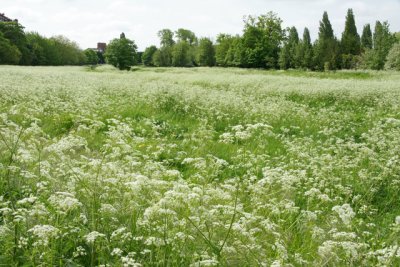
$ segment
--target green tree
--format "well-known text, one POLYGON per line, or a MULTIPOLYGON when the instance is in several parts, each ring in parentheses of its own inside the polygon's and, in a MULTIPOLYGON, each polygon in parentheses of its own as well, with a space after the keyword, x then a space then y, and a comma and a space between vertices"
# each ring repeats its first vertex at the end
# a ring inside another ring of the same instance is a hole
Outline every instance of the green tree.
POLYGON ((313 69, 313 47, 311 41, 310 33, 308 29, 309 28, 305 28, 303 34, 303 38, 299 43, 296 48, 295 57, 295 64, 296 68, 313 69))
POLYGON ((385 62, 389 52, 396 40, 395 36, 391 33, 389 27, 390 27, 388 22, 381 23, 381 22, 377 20, 373 37, 373 49, 371 53, 366 54, 367 66, 372 69, 378 70, 382 70, 384 68, 385 62))
POLYGON ((337 40, 334 35, 333 29, 328 16, 327 12, 324 12, 322 20, 320 23, 319 32, 319 37, 316 43, 314 51, 315 52, 314 57, 315 65, 316 69, 321 70, 329 70, 338 68, 339 65, 340 67, 339 44, 337 40))
POLYGON ((171 47, 175 44, 174 37, 174 33, 169 29, 163 29, 158 32, 158 36, 160 39, 160 45, 163 47, 171 47))
POLYGON ((190 52, 190 45, 185 41, 180 41, 174 45, 172 55, 172 65, 176 67, 188 67, 193 66, 192 64, 190 52))
POLYGON ((355 22, 354 14, 352 9, 349 9, 346 18, 345 29, 342 35, 341 44, 341 49, 343 54, 358 55, 361 53, 361 42, 360 37, 357 31, 357 28, 355 22))
POLYGON ((370 24, 366 24, 363 29, 363 31, 361 39, 361 45, 364 50, 367 49, 372 49, 373 47, 373 42, 372 33, 371 29, 370 24))
POLYGON ((233 36, 232 42, 227 53, 226 58, 226 62, 227 66, 236 67, 244 67, 245 65, 245 51, 243 43, 243 39, 239 36, 235 36, 234 38, 233 36))
POLYGON ((48 55, 46 49, 48 41, 47 39, 39 35, 38 33, 31 32, 26 34, 27 44, 28 42, 28 48, 29 48, 31 52, 32 58, 31 64, 35 66, 36 65, 47 65, 48 59, 48 55))
POLYGON ((198 58, 197 60, 199 65, 202 66, 208 66, 210 67, 215 65, 215 50, 214 46, 212 42, 209 38, 201 38, 199 42, 198 54, 198 58))
POLYGON ((0 33, 0 64, 18 64, 19 62, 21 57, 21 53, 17 47, 11 43, 9 39, 5 38, 1 32, 0 33))
POLYGON ((154 66, 153 59, 154 54, 156 53, 158 49, 157 48, 156 46, 151 46, 146 48, 142 56, 142 61, 145 66, 154 66))
POLYGON ((234 38, 234 37, 228 34, 219 34, 217 37, 216 45, 215 50, 216 64, 219 66, 227 66, 227 55, 230 48, 233 42, 234 38))
POLYGON ((298 46, 299 42, 299 38, 297 30, 295 27, 291 27, 293 28, 288 29, 289 34, 287 39, 285 42, 283 47, 280 52, 279 57, 279 64, 281 69, 285 69, 294 68, 296 67, 296 50, 298 46))
POLYGON ((86 57, 86 64, 95 65, 97 65, 99 61, 99 59, 97 53, 92 49, 86 49, 84 52, 84 53, 86 57))
POLYGON ((389 52, 387 58, 385 65, 385 69, 390 70, 395 70, 400 71, 400 42, 396 42, 398 43, 395 43, 389 52))
POLYGON ((190 46, 195 45, 197 45, 198 40, 195 34, 191 31, 186 29, 180 28, 175 33, 176 39, 177 37, 178 42, 181 41, 187 42, 190 46))
POLYGON ((18 63, 22 65, 30 65, 32 59, 30 51, 28 48, 27 43, 26 37, 24 31, 24 27, 20 24, 17 22, 13 21, 11 22, 0 22, 0 32, 3 33, 3 37, 9 40, 11 44, 12 44, 17 47, 21 54, 20 60, 18 63))
POLYGON ((341 45, 342 61, 341 59, 342 64, 342 68, 348 69, 355 68, 361 51, 361 40, 356 27, 353 11, 352 9, 349 9, 346 18, 345 29, 342 34, 341 45))
POLYGON ((261 68, 276 68, 278 65, 278 60, 281 42, 284 40, 284 31, 282 28, 282 21, 274 12, 269 12, 268 14, 257 17, 248 16, 245 20, 244 34, 242 40, 242 47, 244 50, 242 54, 243 58, 242 62, 244 67, 261 68))
POLYGON ((82 65, 86 63, 86 59, 84 54, 83 52, 76 43, 63 36, 59 35, 61 36, 57 36, 50 38, 52 40, 56 50, 57 50, 58 58, 59 62, 55 65, 82 65))
POLYGON ((137 47, 134 41, 124 37, 125 36, 121 36, 122 38, 113 40, 108 44, 107 49, 105 55, 107 62, 115 67, 119 68, 121 70, 130 70, 131 66, 136 65, 135 59, 137 51, 137 47))
POLYGON ((172 47, 162 47, 154 53, 153 58, 153 64, 158 67, 168 67, 172 66, 172 47))

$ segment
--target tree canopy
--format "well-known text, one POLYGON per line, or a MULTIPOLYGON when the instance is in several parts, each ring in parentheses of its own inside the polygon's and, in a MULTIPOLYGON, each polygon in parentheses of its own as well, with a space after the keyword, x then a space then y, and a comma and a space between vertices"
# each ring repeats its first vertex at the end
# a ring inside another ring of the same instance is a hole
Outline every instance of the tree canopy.
POLYGON ((108 63, 122 70, 130 70, 132 66, 136 64, 135 58, 137 53, 137 47, 135 42, 125 37, 122 33, 120 38, 112 40, 108 45, 105 55, 107 63, 108 63))

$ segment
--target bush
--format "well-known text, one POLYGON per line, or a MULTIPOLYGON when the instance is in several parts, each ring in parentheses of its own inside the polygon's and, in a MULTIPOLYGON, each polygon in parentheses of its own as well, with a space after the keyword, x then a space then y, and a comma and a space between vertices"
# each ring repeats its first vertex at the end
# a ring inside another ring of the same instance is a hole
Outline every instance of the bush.
POLYGON ((396 43, 391 49, 389 52, 385 66, 385 69, 390 70, 395 70, 400 71, 400 43, 396 43))

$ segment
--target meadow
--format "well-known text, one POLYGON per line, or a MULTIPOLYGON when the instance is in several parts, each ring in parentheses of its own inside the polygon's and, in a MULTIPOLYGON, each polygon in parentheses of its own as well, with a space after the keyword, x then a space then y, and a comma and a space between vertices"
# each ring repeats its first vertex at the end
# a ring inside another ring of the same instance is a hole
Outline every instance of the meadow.
POLYGON ((400 266, 400 101, 400 72, 347 71, 320 73, 296 71, 272 71, 212 68, 137 68, 129 72, 120 72, 106 66, 92 70, 84 67, 22 67, 0 66, 0 266, 334 266, 400 266))

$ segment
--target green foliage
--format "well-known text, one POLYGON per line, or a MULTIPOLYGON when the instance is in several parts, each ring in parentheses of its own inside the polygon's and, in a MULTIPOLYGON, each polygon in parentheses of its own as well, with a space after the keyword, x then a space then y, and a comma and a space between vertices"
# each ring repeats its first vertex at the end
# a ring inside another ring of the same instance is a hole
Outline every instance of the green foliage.
POLYGON ((63 36, 59 36, 53 37, 49 39, 44 37, 37 33, 32 32, 26 34, 26 38, 29 49, 32 57, 31 62, 32 65, 79 65, 86 64, 86 56, 84 52, 80 49, 76 43, 71 41, 63 36))
POLYGON ((335 37, 327 12, 324 12, 322 20, 320 23, 319 32, 319 38, 316 43, 314 50, 314 56, 315 68, 320 71, 325 70, 333 70, 337 69, 340 65, 340 53, 339 55, 340 50, 339 43, 335 37))
MULTIPOLYGON (((281 43, 284 38, 284 31, 282 28, 282 21, 274 12, 270 12, 264 15, 257 17, 248 16, 245 20, 245 24, 242 43, 243 53, 241 53, 243 57, 240 61, 242 61, 244 67, 257 68, 277 68, 280 48, 281 43)), ((235 61, 239 61, 236 58, 235 61)))
POLYGON ((84 53, 86 57, 86 64, 95 65, 97 65, 99 63, 99 59, 97 53, 92 49, 86 49, 84 52, 84 53))
POLYGON ((209 38, 201 38, 199 42, 199 46, 198 50, 197 61, 200 66, 207 66, 211 67, 215 65, 215 48, 212 42, 209 38))
POLYGON ((134 41, 128 39, 122 36, 122 38, 113 40, 108 44, 107 49, 105 55, 107 62, 115 67, 119 68, 121 70, 130 70, 131 66, 135 65, 136 61, 137 47, 134 41))
POLYGON ((100 66, 97 72, 87 72, 78 67, 38 68, 0 66, 0 265, 9 266, 320 266, 400 266, 400 259, 397 255, 400 226, 399 180, 400 116, 399 73, 339 71, 335 72, 274 71, 212 68, 192 69, 147 68, 137 72, 116 76, 116 70, 108 66, 100 66))
POLYGON ((198 41, 198 40, 195 34, 191 31, 186 29, 180 28, 175 33, 176 39, 177 37, 178 42, 186 42, 191 46, 193 45, 197 45, 198 41))
POLYGON ((346 17, 345 28, 344 32, 342 33, 341 44, 341 48, 340 46, 342 56, 341 61, 341 67, 344 69, 354 69, 357 65, 358 59, 361 52, 361 40, 356 27, 354 15, 352 9, 349 9, 346 17))
POLYGON ((19 64, 24 65, 30 65, 31 63, 31 54, 27 46, 27 42, 24 31, 24 27, 20 24, 17 22, 0 22, 0 31, 3 35, 3 37, 9 40, 11 44, 17 47, 21 54, 19 64))
POLYGON ((52 41, 59 58, 59 64, 55 64, 58 65, 80 65, 85 64, 86 59, 84 54, 76 43, 63 36, 56 36, 51 38, 52 41))
POLYGON ((233 44, 233 40, 236 38, 231 35, 227 34, 219 34, 217 38, 217 43, 215 49, 216 64, 219 66, 223 66, 224 67, 228 66, 227 58, 228 52, 233 44))
POLYGON ((313 69, 313 47, 311 41, 310 33, 308 29, 309 28, 304 28, 303 38, 298 44, 295 48, 295 54, 294 58, 295 66, 296 68, 307 69, 313 69))
POLYGON ((400 71, 400 42, 396 42, 398 43, 394 44, 390 51, 389 51, 385 65, 385 69, 390 70, 395 70, 400 71))
POLYGON ((172 65, 176 67, 189 67, 193 66, 193 63, 191 59, 190 50, 190 44, 185 41, 179 41, 174 45, 172 53, 172 65))
POLYGON ((243 41, 243 37, 242 39, 240 36, 236 36, 232 38, 232 41, 226 56, 226 62, 227 66, 234 67, 245 67, 245 51, 243 41))
POLYGON ((154 55, 157 51, 158 50, 156 46, 151 46, 146 48, 142 56, 142 61, 145 66, 154 66, 153 57, 154 55))
POLYGON ((174 45, 175 44, 174 37, 174 33, 169 29, 163 29, 158 32, 158 36, 160 39, 160 43, 162 47, 170 47, 174 45))
POLYGON ((153 62, 155 66, 160 67, 168 67, 172 66, 172 47, 162 47, 156 51, 153 56, 153 62))
POLYGON ((361 52, 361 42, 359 34, 358 34, 354 16, 353 11, 352 9, 349 9, 346 17, 345 28, 345 29, 342 35, 341 44, 341 50, 342 54, 347 55, 359 55, 361 52))
POLYGON ((372 31, 371 30, 370 24, 366 24, 363 29, 363 31, 361 39, 361 45, 364 50, 367 49, 372 49, 373 47, 372 31))
POLYGON ((21 56, 21 53, 17 47, 11 43, 9 39, 5 38, 4 37, 2 33, 0 31, 0 64, 18 64, 20 60, 21 56))
POLYGON ((373 39, 373 55, 369 65, 370 69, 380 70, 384 68, 385 62, 389 52, 392 46, 396 40, 394 36, 390 31, 388 22, 381 23, 380 21, 377 21, 375 27, 373 39))
POLYGON ((279 60, 279 65, 281 69, 285 69, 294 68, 298 65, 296 58, 297 48, 298 50, 299 44, 299 38, 297 30, 294 26, 288 30, 289 34, 280 53, 279 60))

